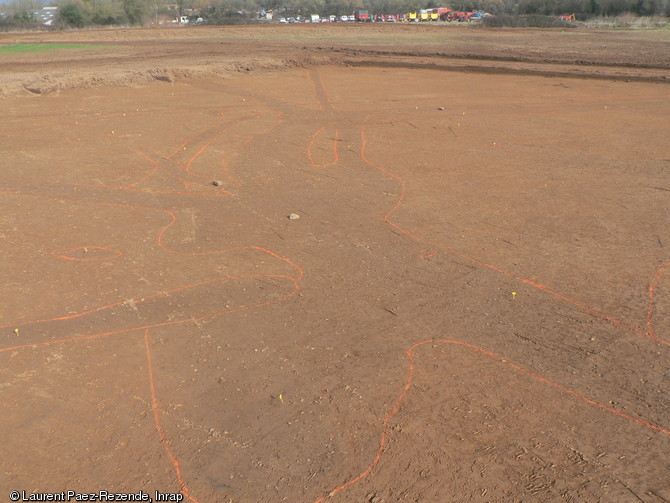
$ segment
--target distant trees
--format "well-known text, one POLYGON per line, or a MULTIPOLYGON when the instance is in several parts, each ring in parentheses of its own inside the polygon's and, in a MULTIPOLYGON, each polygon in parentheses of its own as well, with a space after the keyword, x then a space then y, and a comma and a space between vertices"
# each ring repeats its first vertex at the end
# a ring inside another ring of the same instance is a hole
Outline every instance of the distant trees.
POLYGON ((614 16, 626 12, 631 12, 640 15, 670 15, 670 0, 519 0, 518 14, 542 14, 549 15, 554 14, 571 13, 589 15, 597 15, 614 16))
POLYGON ((74 27, 78 28, 84 26, 84 17, 77 4, 69 4, 60 9, 58 16, 60 23, 70 27, 74 27))
POLYGON ((56 20, 56 26, 65 27, 79 27, 91 25, 143 25, 151 18, 152 14, 157 11, 160 0, 64 0, 59 3, 59 8, 56 20))
MULTIPOLYGON (((194 11, 208 22, 218 24, 249 22, 257 18, 256 11, 272 9, 286 16, 317 14, 342 16, 359 9, 366 9, 372 14, 398 14, 416 11, 423 8, 448 7, 458 11, 470 11, 479 10, 498 15, 525 15, 554 16, 564 14, 576 14, 580 20, 593 16, 616 16, 626 12, 641 16, 670 16, 670 0, 54 0, 60 5, 55 26, 76 28, 91 25, 142 25, 153 20, 158 20, 159 14, 167 14, 175 18, 194 11)), ((42 7, 42 0, 12 0, 4 11, 10 15, 0 20, 0 29, 5 29, 8 25, 37 24, 34 13, 42 7)))
POLYGON ((492 14, 496 14, 513 11, 515 2, 507 2, 504 0, 452 0, 448 2, 450 8, 459 11, 474 11, 479 10, 491 13, 492 14))
POLYGON ((565 14, 596 15, 613 16, 627 12, 646 16, 655 15, 670 16, 670 0, 450 0, 446 1, 452 9, 459 10, 481 10, 496 14, 502 13, 527 15, 528 14, 555 15, 565 14))
POLYGON ((60 4, 56 20, 56 26, 76 28, 91 25, 143 25, 150 15, 152 4, 149 0, 66 0, 60 4))
POLYGON ((42 7, 40 0, 13 0, 8 6, 8 12, 11 18, 17 22, 22 23, 31 23, 35 21, 34 12, 42 7))

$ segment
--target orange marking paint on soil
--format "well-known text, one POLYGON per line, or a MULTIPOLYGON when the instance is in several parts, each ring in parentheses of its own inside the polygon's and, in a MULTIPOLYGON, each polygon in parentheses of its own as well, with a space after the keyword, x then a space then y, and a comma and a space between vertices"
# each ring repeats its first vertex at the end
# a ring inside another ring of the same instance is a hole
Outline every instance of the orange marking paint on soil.
MULTIPOLYGON (((199 156, 210 146, 211 142, 211 141, 204 145, 190 158, 189 159, 185 168, 185 171, 190 173, 191 172, 192 164, 196 159, 199 156)), ((197 176, 202 178, 203 177, 197 174, 194 174, 194 176, 197 176)))
POLYGON ((222 157, 221 166, 222 171, 226 176, 233 184, 238 186, 242 183, 229 172, 228 162, 224 159, 222 157))
MULTIPOLYGON (((39 348, 49 346, 56 344, 61 344, 96 339, 108 336, 117 335, 134 332, 135 331, 146 329, 148 327, 138 327, 136 328, 113 331, 103 333, 99 333, 50 341, 28 344, 24 344, 8 347, 0 348, 0 353, 31 348, 39 348)), ((34 324, 31 322, 23 325, 27 325, 34 324)))
POLYGON ((299 291, 298 287, 286 295, 275 300, 255 305, 245 306, 239 308, 226 310, 199 317, 194 317, 186 319, 170 321, 106 332, 86 335, 64 339, 25 344, 2 348, 0 348, 0 353, 30 348, 39 348, 59 344, 84 341, 117 335, 125 334, 148 329, 152 329, 171 326, 183 323, 194 322, 198 322, 228 314, 242 312, 261 307, 264 307, 281 302, 295 295, 299 291))
POLYGON ((427 259, 434 256, 438 254, 438 252, 433 250, 424 249, 419 252, 420 257, 424 259, 427 259))
MULTIPOLYGON (((278 125, 272 125, 267 128, 257 132, 253 134, 249 134, 245 135, 236 134, 235 137, 240 139, 247 136, 240 146, 240 149, 244 149, 254 138, 254 136, 259 136, 268 134, 274 130, 278 125)), ((242 185, 242 182, 231 174, 229 167, 229 163, 226 159, 222 157, 221 167, 223 172, 226 176, 234 185, 238 186, 242 185)), ((275 118, 276 121, 282 114, 279 112, 275 118)))
POLYGON ((502 363, 523 374, 537 381, 557 389, 578 399, 622 418, 636 423, 651 430, 670 435, 670 430, 629 415, 612 408, 608 407, 565 387, 506 360, 495 354, 477 346, 462 341, 443 339, 430 339, 413 344, 406 352, 409 364, 408 372, 404 387, 396 400, 390 412, 386 415, 382 424, 382 432, 379 442, 379 447, 374 458, 368 467, 352 479, 332 489, 324 496, 317 499, 313 503, 321 503, 354 484, 362 479, 372 472, 379 462, 383 453, 389 434, 390 429, 389 424, 397 414, 412 384, 415 367, 413 351, 423 345, 441 343, 463 346, 474 350, 498 362, 502 363))
MULTIPOLYGON (((284 275, 258 274, 257 275, 235 276, 224 277, 166 291, 140 299, 131 301, 136 305, 163 296, 169 297, 173 293, 227 279, 248 279, 269 278, 284 279, 290 281, 293 285, 293 289, 288 293, 273 300, 261 303, 213 312, 199 317, 193 317, 127 328, 111 331, 79 336, 70 338, 23 344, 4 348, 0 348, 0 353, 7 351, 48 346, 55 344, 74 342, 133 332, 139 330, 158 328, 191 322, 198 322, 230 314, 248 311, 256 308, 265 307, 282 302, 297 294, 301 289, 296 278, 284 275)), ((19 324, 0 326, 0 328, 17 327, 24 327, 41 323, 70 320, 82 317, 88 314, 123 305, 125 301, 118 302, 83 312, 61 317, 27 322, 19 324)))
POLYGON ((151 158, 143 152, 135 149, 130 149, 131 151, 144 158, 152 164, 154 165, 154 168, 147 173, 147 174, 136 181, 123 188, 127 189, 131 189, 139 184, 155 175, 161 164, 151 158))
POLYGON ((171 159, 181 152, 182 152, 188 148, 189 148, 189 144, 194 142, 200 134, 204 134, 202 132, 186 140, 181 144, 170 154, 165 158, 170 159, 171 159))
POLYGON ((157 237, 157 243, 159 247, 171 253, 186 255, 198 256, 209 255, 240 250, 249 249, 259 250, 283 261, 290 265, 298 271, 299 275, 296 280, 302 279, 304 272, 297 264, 289 259, 278 254, 268 249, 258 246, 251 245, 222 250, 217 250, 201 252, 184 252, 172 249, 166 246, 163 242, 164 235, 177 220, 176 214, 169 210, 162 210, 171 217, 171 221, 162 229, 157 237))
POLYGON ((544 292, 561 299, 595 316, 621 326, 638 334, 646 335, 645 331, 637 327, 607 315, 531 280, 514 274, 494 265, 485 262, 479 259, 438 244, 413 233, 391 220, 392 216, 400 206, 405 199, 407 183, 404 179, 369 160, 366 156, 366 150, 367 144, 365 132, 365 126, 370 116, 368 114, 361 129, 362 146, 361 151, 361 159, 371 167, 398 181, 401 185, 401 194, 393 206, 381 219, 399 232, 417 241, 480 265, 522 282, 544 292))
MULTIPOLYGON (((134 332, 144 330, 144 336, 154 421, 159 438, 173 465, 183 492, 192 502, 197 503, 196 499, 189 494, 189 490, 182 477, 181 468, 168 443, 159 418, 159 403, 157 399, 150 346, 150 329, 182 323, 197 321, 234 312, 271 305, 283 301, 296 294, 300 289, 299 282, 304 274, 302 269, 290 260, 262 247, 250 246, 204 252, 186 252, 170 249, 163 241, 166 234, 177 220, 175 213, 169 210, 157 208, 169 217, 170 222, 161 229, 156 239, 157 246, 168 252, 183 255, 208 255, 236 250, 253 249, 262 251, 291 265, 297 272, 298 276, 274 275, 260 275, 239 276, 239 278, 263 277, 270 278, 283 278, 293 283, 294 289, 283 297, 263 303, 209 314, 202 317, 171 321, 127 329, 72 338, 0 349, 0 352, 23 348, 94 339, 102 336, 134 332)), ((448 343, 468 347, 496 360, 533 379, 618 416, 650 429, 669 435, 669 430, 615 410, 505 360, 490 352, 465 342, 440 339, 416 343, 406 351, 409 361, 408 376, 402 391, 383 420, 379 446, 372 462, 365 470, 349 481, 331 490, 328 495, 316 500, 321 502, 364 478, 374 470, 382 456, 390 430, 389 424, 397 414, 411 386, 415 367, 413 350, 427 343, 448 343)), ((435 248, 463 258, 495 271, 499 272, 564 300, 599 317, 659 340, 653 333, 651 321, 654 289, 661 280, 662 272, 657 272, 656 278, 650 285, 646 332, 594 310, 528 279, 520 277, 477 259, 434 243, 408 231, 392 220, 392 216, 405 199, 407 184, 404 179, 367 159, 366 152, 365 123, 361 130, 362 142, 361 159, 370 166, 401 184, 401 193, 395 204, 381 219, 402 234, 435 248)), ((317 70, 309 73, 315 88, 321 109, 332 110, 325 87, 317 70)), ((184 142, 168 159, 172 158, 208 133, 219 134, 216 128, 211 128, 184 142)), ((155 167, 151 173, 128 187, 109 187, 98 185, 88 186, 112 189, 127 190, 154 174, 160 165, 145 156, 155 167)), ((54 321, 75 318, 123 303, 119 302, 70 316, 41 321, 54 321)), ((141 302, 150 298, 223 279, 218 278, 210 281, 158 293, 136 302, 141 302)), ((114 203, 79 201, 83 204, 94 204, 132 208, 142 208, 144 206, 114 203)), ((175 160, 187 173, 192 162, 207 149, 208 143, 189 159, 185 169, 182 162, 175 160)), ((313 136, 308 148, 308 156, 311 160, 311 148, 323 128, 313 136)), ((44 196, 34 196, 58 200, 67 199, 44 196)), ((165 192, 165 194, 184 194, 180 192, 165 192)), ((153 191, 139 191, 135 192, 160 193, 153 191)), ((206 196, 188 191, 192 195, 206 196)), ((15 196, 20 194, 2 192, 15 196)), ((336 144, 333 151, 337 155, 336 144)), ((436 251, 427 256, 433 256, 436 251)))
POLYGON ((156 396, 155 384, 150 346, 149 333, 148 328, 144 334, 144 339, 146 351, 147 366, 151 396, 151 404, 155 427, 159 437, 160 441, 164 448, 174 468, 177 479, 180 485, 180 489, 187 498, 194 503, 199 503, 197 499, 190 495, 189 489, 187 485, 183 480, 180 466, 170 447, 163 429, 161 425, 158 413, 159 409, 159 403, 156 396))
POLYGON ((59 258, 68 260, 85 262, 106 260, 116 258, 123 256, 123 252, 109 248, 89 245, 87 246, 82 246, 65 248, 53 251, 51 254, 59 258), (87 254, 89 250, 94 250, 94 255, 97 254, 98 256, 94 256, 89 258, 85 257, 77 257, 73 254, 78 251, 82 251, 87 254), (105 254, 98 253, 100 251, 105 252, 105 254))
POLYGON ((318 137, 323 133, 326 128, 326 125, 318 130, 313 134, 310 142, 307 149, 307 155, 310 161, 310 164, 315 168, 322 168, 334 165, 338 163, 339 161, 338 145, 339 139, 339 131, 337 128, 335 131, 335 136, 332 141, 332 156, 333 160, 329 162, 323 163, 317 163, 313 156, 312 151, 316 143, 318 137))
MULTIPOLYGON (((229 279, 266 278, 282 279, 291 283, 293 287, 289 292, 280 297, 264 302, 216 312, 210 312, 202 316, 169 321, 67 338, 0 348, 0 353, 22 349, 43 347, 59 344, 79 342, 115 335, 128 334, 143 330, 146 350, 153 417, 158 436, 173 466, 183 494, 194 503, 199 503, 192 495, 183 478, 180 465, 169 444, 159 418, 159 403, 157 399, 149 336, 150 329, 169 326, 181 323, 196 322, 224 315, 272 305, 288 299, 300 291, 299 283, 305 272, 291 260, 263 247, 253 245, 222 250, 216 250, 205 252, 184 252, 169 248, 163 241, 166 234, 178 219, 174 212, 158 207, 86 199, 90 194, 78 197, 72 196, 59 197, 30 193, 33 188, 29 185, 25 193, 20 192, 24 187, 18 187, 16 192, 5 190, 0 192, 11 196, 25 196, 60 201, 68 200, 83 204, 129 208, 136 208, 159 211, 167 215, 169 221, 158 233, 155 244, 165 251, 176 254, 194 256, 218 254, 240 250, 256 250, 265 253, 290 265, 296 272, 294 276, 279 274, 256 274, 236 276, 225 276, 215 279, 171 289, 131 301, 137 304, 218 281, 229 279)), ((143 152, 133 151, 154 165, 148 173, 126 187, 118 187, 89 184, 61 184, 73 188, 86 187, 133 192, 160 194, 194 195, 204 197, 209 195, 192 192, 187 185, 187 180, 173 174, 169 175, 183 182, 185 192, 142 190, 134 188, 155 174, 162 165, 143 152)), ((180 160, 171 159, 194 142, 202 139, 209 133, 219 134, 216 128, 212 128, 186 141, 167 159, 177 163, 185 173, 189 173, 193 163, 211 144, 211 140, 200 147, 189 159, 185 167, 180 160)), ((23 326, 77 319, 103 310, 121 306, 126 301, 119 301, 75 314, 48 319, 31 321, 17 326, 23 326)), ((107 251, 114 257, 121 256, 123 252, 96 246, 82 246, 57 250, 51 253, 58 257, 71 260, 102 260, 107 257, 92 259, 80 258, 67 253, 89 248, 107 251)), ((224 171, 232 180, 237 181, 227 171, 227 165, 223 163, 224 171)), ((244 148, 251 140, 251 136, 242 144, 244 148)))

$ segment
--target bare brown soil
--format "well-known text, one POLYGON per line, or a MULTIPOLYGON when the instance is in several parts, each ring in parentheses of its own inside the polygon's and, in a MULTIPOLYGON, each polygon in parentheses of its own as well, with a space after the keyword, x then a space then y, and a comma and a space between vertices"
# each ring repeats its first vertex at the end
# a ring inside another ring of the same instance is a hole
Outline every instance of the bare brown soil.
POLYGON ((273 26, 259 27, 124 30, 1 35, 0 43, 79 42, 100 47, 0 55, 2 161, 0 165, 1 327, 0 501, 8 501, 11 490, 41 493, 79 492, 180 493, 192 502, 513 502, 670 502, 670 332, 670 85, 669 41, 666 33, 525 31, 399 26, 273 26))

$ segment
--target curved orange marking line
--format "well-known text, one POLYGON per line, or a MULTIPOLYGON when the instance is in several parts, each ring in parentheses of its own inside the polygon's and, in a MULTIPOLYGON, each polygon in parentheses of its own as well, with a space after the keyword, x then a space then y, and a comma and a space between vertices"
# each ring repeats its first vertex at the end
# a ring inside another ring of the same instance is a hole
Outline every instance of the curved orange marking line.
MULTIPOLYGON (((190 491, 183 479, 179 463, 168 443, 158 415, 159 404, 156 395, 155 384, 149 338, 149 329, 188 322, 195 322, 231 313, 246 311, 254 308, 267 306, 281 302, 295 295, 300 289, 298 282, 304 275, 304 271, 291 260, 267 249, 257 246, 248 246, 208 252, 180 252, 169 248, 162 241, 165 234, 178 218, 172 211, 158 208, 170 217, 170 222, 162 228, 157 237, 157 245, 166 251, 183 255, 206 255, 236 250, 251 249, 262 251, 291 265, 298 273, 298 277, 282 275, 261 274, 242 276, 228 276, 162 292, 134 301, 140 303, 159 296, 225 279, 236 278, 280 278, 288 280, 293 283, 293 290, 282 297, 262 303, 211 313, 204 316, 166 322, 138 327, 38 343, 21 345, 12 347, 0 348, 0 353, 30 347, 36 348, 60 343, 77 342, 99 338, 109 335, 128 333, 144 330, 144 337, 155 427, 161 442, 173 466, 183 494, 193 503, 199 503, 197 499, 190 495, 190 491)), ((155 174, 161 165, 142 152, 136 152, 155 166, 148 174, 126 187, 116 187, 88 184, 67 184, 74 187, 79 186, 138 191, 133 187, 155 174)), ((73 319, 108 308, 120 306, 124 302, 118 302, 72 315, 25 323, 18 326, 23 326, 43 322, 73 319)), ((157 209, 138 205, 74 200, 78 203, 130 208, 157 209)), ((202 147, 190 158, 186 167, 178 161, 184 171, 189 172, 195 159, 210 145, 211 141, 202 147)), ((7 191, 0 191, 2 193, 15 196, 20 195, 29 195, 35 197, 56 200, 69 200, 65 198, 50 197, 38 194, 18 194, 7 191)), ((192 140, 187 140, 168 159, 174 156, 192 140)), ((140 192, 154 193, 181 194, 180 192, 162 192, 146 190, 140 192)), ((203 196, 189 190, 184 179, 181 179, 187 192, 203 196)), ((232 179, 236 181, 227 171, 227 167, 224 163, 224 172, 232 179)), ((52 253, 60 253, 71 249, 63 249, 52 253)), ((250 137, 243 145, 244 147, 251 141, 250 137)), ((66 255, 61 257, 76 260, 66 255)), ((76 247, 71 250, 81 249, 85 247, 76 247)), ((90 247, 98 249, 106 249, 101 247, 90 247)), ((115 253, 123 254, 114 250, 109 250, 115 253)))
POLYGON ((230 181, 235 185, 241 185, 241 182, 231 174, 229 170, 228 163, 223 157, 221 163, 221 168, 223 172, 230 181))
MULTIPOLYGON (((78 200, 65 197, 55 197, 38 194, 18 194, 11 192, 0 190, 0 194, 15 196, 28 197, 58 201, 72 201, 84 205, 109 206, 114 207, 147 209, 164 213, 169 216, 170 222, 164 226, 157 236, 157 245, 167 252, 183 255, 189 255, 198 256, 215 254, 247 249, 256 249, 269 254, 287 263, 297 270, 299 274, 298 281, 303 277, 304 271, 294 262, 289 259, 262 247, 252 245, 220 250, 215 250, 203 252, 184 252, 172 249, 167 246, 163 243, 163 236, 169 229, 176 222, 177 218, 173 211, 147 206, 118 203, 112 203, 93 201, 78 200)), ((61 318, 55 318, 52 320, 41 320, 44 321, 54 321, 61 318)), ((209 195, 197 194, 202 197, 209 197, 209 195)), ((89 311, 94 312, 100 308, 89 311)), ((5 328, 1 325, 0 328, 5 328)))
POLYGON ((322 166, 317 166, 311 154, 311 151, 319 134, 325 129, 325 125, 313 133, 311 140, 308 146, 307 151, 308 157, 312 166, 315 167, 320 167, 322 166))
MULTIPOLYGON (((185 171, 190 173, 191 168, 193 163, 198 156, 199 156, 211 145, 212 141, 208 142, 204 145, 189 159, 185 168, 184 169, 185 171)), ((203 177, 197 174, 191 173, 192 175, 197 176, 203 178, 203 177)))
MULTIPOLYGON (((235 137, 239 139, 245 138, 240 147, 241 148, 245 147, 253 140, 253 136, 267 134, 278 126, 270 126, 270 127, 256 133, 252 134, 248 134, 244 135, 236 134, 235 137)), ((228 163, 225 158, 222 158, 221 167, 224 174, 230 179, 232 183, 238 186, 242 185, 241 181, 239 180, 230 173, 228 163)))
POLYGON ((438 252, 431 250, 424 249, 419 252, 420 257, 424 259, 427 259, 432 257, 438 254, 438 252))
MULTIPOLYGON (((114 335, 118 335, 136 331, 176 325, 182 323, 197 322, 229 314, 247 311, 257 308, 264 307, 282 302, 293 296, 301 290, 297 278, 281 275, 270 275, 258 274, 256 275, 223 277, 218 279, 159 293, 133 302, 138 303, 163 295, 167 295, 182 290, 224 279, 274 278, 285 279, 293 283, 294 289, 283 296, 273 300, 257 304, 219 311, 202 316, 151 324, 111 331, 62 339, 24 344, 10 347, 0 348, 0 353, 15 350, 48 346, 55 344, 66 343, 99 338, 114 335)), ((118 302, 107 306, 104 306, 85 312, 63 317, 29 322, 17 325, 5 325, 0 328, 6 328, 12 326, 22 327, 52 321, 61 321, 78 318, 87 314, 123 304, 125 302, 118 302)))
POLYGON ((181 490, 188 499, 194 503, 199 503, 198 500, 191 496, 187 485, 182 478, 181 469, 178 461, 174 455, 168 443, 158 415, 159 403, 156 396, 155 383, 153 372, 152 358, 150 349, 149 330, 147 329, 144 334, 144 339, 146 351, 148 375, 149 377, 149 384, 151 395, 151 404, 155 427, 159 437, 160 441, 164 448, 174 468, 181 490))
POLYGON ((80 246, 76 247, 72 247, 55 250, 51 253, 52 255, 66 260, 87 262, 90 261, 100 261, 119 257, 123 256, 123 252, 106 247, 94 246, 80 246), (93 258, 77 258, 67 255, 66 252, 81 250, 86 250, 88 249, 101 250, 111 252, 111 255, 93 258))
MULTIPOLYGON (((417 241, 472 262, 510 277, 567 302, 598 317, 642 335, 647 335, 646 331, 610 316, 590 307, 527 278, 518 276, 503 269, 466 254, 438 244, 411 232, 391 220, 392 216, 400 206, 405 199, 407 183, 404 179, 369 160, 366 156, 365 152, 367 144, 365 134, 365 124, 361 127, 362 139, 361 158, 368 165, 397 181, 401 184, 401 193, 398 199, 391 209, 380 219, 387 223, 399 232, 417 241)), ((369 115, 364 119, 367 123, 369 115)))
MULTIPOLYGON (((168 215, 171 220, 160 232, 157 238, 157 243, 159 247, 168 252, 181 255, 190 255, 197 256, 218 254, 242 250, 256 250, 261 251, 292 266, 298 273, 297 277, 281 275, 260 275, 234 276, 224 276, 196 284, 185 286, 151 295, 142 299, 132 300, 136 303, 189 288, 199 286, 224 279, 236 279, 260 277, 270 277, 287 278, 294 282, 296 290, 288 295, 276 300, 276 302, 283 301, 301 289, 297 283, 304 277, 304 270, 291 260, 263 247, 251 245, 221 250, 216 250, 204 252, 183 252, 171 249, 162 243, 164 233, 177 221, 176 215, 171 210, 159 210, 168 215)), ((120 301, 101 306, 85 311, 66 316, 30 321, 15 326, 22 327, 47 322, 75 319, 102 310, 122 305, 125 301, 120 301)), ((223 311, 203 318, 195 318, 142 327, 105 333, 100 335, 109 335, 126 332, 132 330, 170 325, 176 323, 200 320, 220 315, 227 311, 223 311)), ((147 208, 140 206, 136 206, 111 203, 105 203, 83 202, 87 204, 127 207, 147 208)), ((80 338, 66 339, 58 341, 48 341, 49 344, 59 342, 67 342, 84 338, 92 338, 97 336, 85 336, 80 338)), ((42 345, 47 343, 37 343, 18 346, 4 349, 0 349, 0 352, 10 349, 16 349, 29 346, 42 345)), ((38 195, 33 197, 61 200, 61 199, 38 195)), ((0 325, 0 329, 15 325, 7 325, 0 325)), ((264 303, 253 307, 261 307, 270 304, 264 303)))
POLYGON ((200 256, 249 249, 259 250, 285 262, 295 268, 298 273, 298 277, 294 279, 299 281, 304 275, 304 271, 294 262, 289 259, 267 249, 259 246, 252 245, 244 246, 222 250, 217 250, 201 252, 184 252, 172 249, 166 246, 163 242, 164 235, 177 220, 176 215, 170 210, 161 210, 171 217, 171 221, 161 230, 157 238, 157 245, 166 251, 174 254, 200 256))
POLYGON ((193 136, 193 137, 186 140, 175 150, 165 158, 172 160, 172 158, 182 151, 187 149, 186 148, 188 147, 189 143, 193 142, 198 135, 197 134, 193 136))
POLYGON ((343 484, 335 487, 328 494, 317 499, 314 503, 320 503, 359 481, 370 473, 376 466, 381 458, 390 431, 389 424, 399 410, 402 402, 407 394, 412 384, 415 366, 413 353, 416 348, 426 344, 442 343, 460 345, 474 350, 500 363, 507 365, 516 371, 542 383, 557 389, 576 398, 620 417, 634 422, 649 429, 665 434, 670 436, 670 430, 629 415, 604 405, 576 392, 506 360, 495 354, 472 344, 461 341, 442 339, 429 339, 412 345, 406 352, 409 363, 408 375, 405 384, 392 409, 385 417, 382 427, 382 431, 377 452, 371 464, 357 476, 343 484))
POLYGON ((154 165, 154 168, 145 175, 139 179, 125 187, 125 189, 131 189, 146 180, 152 177, 156 173, 160 166, 160 163, 156 162, 155 160, 151 158, 143 152, 135 149, 129 149, 134 153, 144 158, 152 164, 154 165))
POLYGON ((313 134, 310 142, 307 149, 307 155, 313 168, 322 168, 334 165, 338 163, 339 161, 338 145, 337 144, 339 140, 339 131, 337 128, 335 131, 335 137, 333 140, 332 148, 333 156, 333 161, 325 163, 317 163, 314 159, 312 154, 312 150, 315 145, 317 139, 324 130, 325 130, 326 126, 325 125, 313 134))

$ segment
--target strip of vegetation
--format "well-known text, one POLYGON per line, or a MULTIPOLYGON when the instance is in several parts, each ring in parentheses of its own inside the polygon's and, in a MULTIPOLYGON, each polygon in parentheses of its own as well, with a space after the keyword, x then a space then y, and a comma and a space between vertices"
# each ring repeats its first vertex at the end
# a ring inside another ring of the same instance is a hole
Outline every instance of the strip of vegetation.
POLYGON ((489 16, 482 19, 481 24, 486 27, 493 28, 507 27, 524 28, 572 28, 578 26, 574 23, 562 20, 557 17, 537 14, 517 16, 517 15, 502 14, 495 16, 489 16))
POLYGON ((20 44, 4 46, 0 46, 0 54, 7 53, 29 53, 63 49, 99 49, 109 46, 103 46, 87 44, 48 43, 40 43, 38 44, 20 44))

